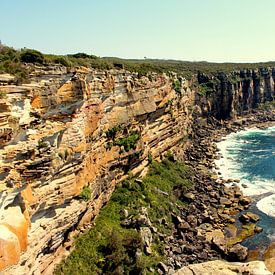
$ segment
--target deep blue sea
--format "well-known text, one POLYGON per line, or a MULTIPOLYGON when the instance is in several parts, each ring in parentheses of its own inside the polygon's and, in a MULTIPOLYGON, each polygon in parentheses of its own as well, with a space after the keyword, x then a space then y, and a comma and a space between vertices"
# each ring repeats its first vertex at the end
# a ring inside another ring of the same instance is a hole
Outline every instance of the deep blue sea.
POLYGON ((266 246, 269 243, 275 241, 275 126, 264 129, 253 128, 235 133, 230 134, 217 144, 221 154, 222 159, 215 161, 223 178, 240 179, 239 185, 245 195, 253 196, 253 206, 249 209, 258 214, 262 220, 257 224, 264 229, 263 232, 250 239, 246 240, 243 244, 247 246, 251 249, 259 249, 266 246))

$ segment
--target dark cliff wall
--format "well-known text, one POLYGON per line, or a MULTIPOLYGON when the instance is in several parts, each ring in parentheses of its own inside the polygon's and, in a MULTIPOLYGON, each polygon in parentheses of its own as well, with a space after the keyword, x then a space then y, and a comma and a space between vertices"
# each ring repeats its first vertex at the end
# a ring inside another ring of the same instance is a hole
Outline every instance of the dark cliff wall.
POLYGON ((228 75, 220 73, 215 76, 210 76, 200 73, 198 75, 199 90, 197 94, 196 102, 202 109, 204 115, 211 115, 219 119, 226 119, 235 118, 255 108, 261 103, 275 99, 275 69, 265 68, 255 70, 245 70, 237 72, 234 72, 228 75))

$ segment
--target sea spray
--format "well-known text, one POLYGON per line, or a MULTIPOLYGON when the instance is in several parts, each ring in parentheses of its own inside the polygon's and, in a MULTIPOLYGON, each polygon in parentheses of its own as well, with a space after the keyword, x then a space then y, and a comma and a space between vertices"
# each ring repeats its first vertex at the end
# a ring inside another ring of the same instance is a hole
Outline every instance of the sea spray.
POLYGON ((254 210, 261 218, 259 225, 264 229, 262 233, 247 241, 246 240, 246 245, 253 249, 257 246, 261 245, 261 242, 274 241, 275 237, 275 125, 266 129, 252 128, 234 133, 230 134, 217 144, 221 157, 215 161, 218 170, 224 179, 238 179, 240 183, 237 183, 245 195, 252 196, 254 201, 254 210))

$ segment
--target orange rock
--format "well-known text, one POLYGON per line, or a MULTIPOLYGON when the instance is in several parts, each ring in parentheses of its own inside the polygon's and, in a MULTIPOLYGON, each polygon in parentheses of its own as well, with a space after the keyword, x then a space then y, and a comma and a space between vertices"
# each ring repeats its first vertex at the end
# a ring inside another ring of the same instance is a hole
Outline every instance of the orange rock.
POLYGON ((31 104, 32 107, 35 108, 41 108, 42 107, 42 103, 41 98, 40 96, 35 96, 32 101, 31 104))
POLYGON ((25 251, 27 248, 27 242, 28 244, 27 237, 29 224, 24 215, 23 215, 19 206, 15 206, 17 207, 10 207, 6 210, 5 211, 4 215, 4 219, 1 220, 2 225, 4 225, 12 232, 17 236, 20 245, 21 251, 25 251))
POLYGON ((20 251, 20 244, 18 239, 16 235, 12 232, 5 226, 4 225, 0 225, 0 270, 2 270, 7 267, 11 265, 15 264, 19 261, 21 249, 20 251))
POLYGON ((22 191, 21 190, 21 195, 24 201, 26 207, 23 213, 23 214, 25 218, 28 223, 29 226, 30 224, 30 218, 28 208, 29 210, 29 205, 30 205, 36 202, 37 201, 35 197, 33 195, 32 190, 30 185, 26 185, 28 186, 22 191))
POLYGON ((35 197, 33 195, 32 190, 30 185, 26 185, 28 186, 22 191, 21 192, 21 196, 23 197, 24 201, 29 203, 30 204, 35 203, 36 201, 35 197))

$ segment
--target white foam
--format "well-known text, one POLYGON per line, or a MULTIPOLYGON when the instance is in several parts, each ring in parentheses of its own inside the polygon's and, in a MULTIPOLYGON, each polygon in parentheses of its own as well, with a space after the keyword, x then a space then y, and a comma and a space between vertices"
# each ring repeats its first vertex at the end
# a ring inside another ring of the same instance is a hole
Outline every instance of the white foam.
POLYGON ((270 216, 275 217, 275 194, 273 194, 260 200, 257 204, 258 209, 270 216))
MULTIPOLYGON (((274 195, 269 196, 261 200, 257 205, 260 210, 269 215, 274 216, 275 214, 275 180, 268 180, 258 177, 248 180, 248 175, 239 169, 239 165, 240 165, 236 159, 238 154, 242 149, 243 143, 249 143, 241 138, 243 137, 247 137, 251 135, 258 134, 270 135, 273 136, 275 132, 275 125, 269 128, 264 130, 256 128, 252 128, 235 133, 231 133, 225 138, 221 141, 217 143, 217 148, 220 150, 221 158, 215 161, 215 163, 218 168, 218 170, 221 174, 222 178, 227 179, 233 179, 241 181, 238 184, 244 194, 249 196, 265 194, 266 193, 273 193, 274 195)), ((259 150, 258 152, 264 151, 266 150, 259 150)))

